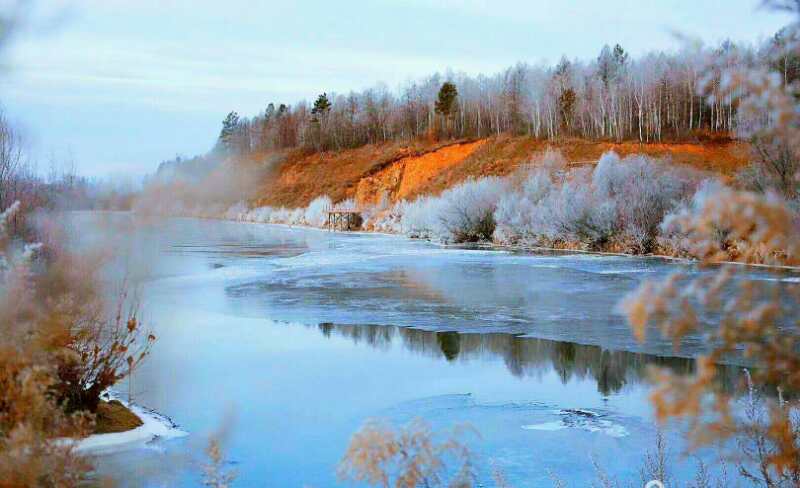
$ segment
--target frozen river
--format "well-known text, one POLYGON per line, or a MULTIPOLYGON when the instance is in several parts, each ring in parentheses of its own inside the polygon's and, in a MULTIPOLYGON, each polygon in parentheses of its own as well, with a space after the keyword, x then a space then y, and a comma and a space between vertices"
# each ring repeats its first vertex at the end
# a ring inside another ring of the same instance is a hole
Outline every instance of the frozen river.
MULTIPOLYGON (((593 460, 624 480, 638 480, 642 456, 655 440, 656 429, 647 399, 646 366, 653 363, 688 372, 695 367, 691 359, 675 357, 670 344, 653 334, 647 344, 637 344, 615 304, 643 280, 661 277, 681 266, 693 274, 693 268, 654 259, 568 255, 533 255, 481 250, 445 249, 429 243, 390 236, 335 233, 264 225, 182 219, 143 225, 131 234, 128 215, 110 216, 119 244, 136 250, 129 263, 134 278, 141 279, 145 319, 159 338, 151 356, 130 385, 135 401, 172 418, 190 436, 99 458, 99 471, 116 475, 124 484, 196 486, 204 436, 224 427, 226 454, 238 475, 236 486, 339 486, 335 471, 351 435, 369 418, 382 418, 399 425, 421 416, 439 430, 469 423, 481 436, 469 437, 484 486, 492 486, 491 470, 501 470, 514 487, 551 486, 551 471, 574 486, 587 486, 595 477, 593 460)), ((702 340, 689 338, 680 354, 690 356, 702 351, 702 340)), ((676 474, 693 472, 694 461, 675 459, 676 474)), ((680 433, 668 433, 675 455, 681 450, 680 433)), ((82 215, 78 227, 93 228, 95 216, 82 215)), ((733 382, 739 370, 728 366, 725 373, 733 382)))

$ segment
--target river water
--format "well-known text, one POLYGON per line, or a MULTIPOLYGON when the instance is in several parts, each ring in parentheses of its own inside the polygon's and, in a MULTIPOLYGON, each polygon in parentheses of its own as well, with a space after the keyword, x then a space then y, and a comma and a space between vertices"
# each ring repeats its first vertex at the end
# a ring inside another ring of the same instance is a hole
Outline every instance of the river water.
MULTIPOLYGON (((670 343, 651 333, 647 343, 637 343, 615 305, 645 279, 656 279, 674 271, 703 272, 689 266, 652 259, 574 255, 535 255, 495 251, 444 248, 425 242, 375 234, 337 233, 266 225, 184 219, 141 223, 131 216, 81 214, 76 226, 87 241, 103 239, 129 251, 127 273, 140 284, 144 318, 159 338, 148 361, 119 392, 133 392, 133 400, 172 418, 189 436, 97 458, 98 472, 116 477, 123 486, 198 486, 203 443, 210 433, 221 432, 229 467, 237 471, 236 486, 341 486, 335 471, 352 435, 367 419, 382 419, 398 426, 422 417, 438 432, 468 424, 474 432, 465 437, 473 452, 480 483, 492 487, 492 472, 501 471, 513 487, 551 486, 553 473, 571 486, 588 486, 596 477, 594 462, 619 479, 638 481, 642 457, 652 447, 657 430, 648 401, 647 365, 662 365, 687 374, 695 367, 690 357, 702 351, 702 338, 688 338, 677 358, 670 343)), ((679 427, 666 429, 676 478, 689 477, 694 473, 694 459, 680 457, 683 446, 679 427)), ((723 376, 734 383, 740 370, 730 365, 723 376)))

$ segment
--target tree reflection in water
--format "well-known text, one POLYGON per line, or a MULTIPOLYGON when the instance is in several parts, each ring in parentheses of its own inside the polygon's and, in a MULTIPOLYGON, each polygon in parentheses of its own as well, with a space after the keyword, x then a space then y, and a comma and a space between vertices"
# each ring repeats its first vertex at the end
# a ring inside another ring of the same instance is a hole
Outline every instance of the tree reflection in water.
MULTIPOLYGON (((695 371, 696 361, 690 358, 661 356, 634 352, 607 350, 597 346, 535 338, 503 333, 461 333, 453 331, 432 331, 389 325, 377 325, 320 323, 317 327, 325 337, 338 336, 348 338, 357 344, 364 344, 377 349, 385 350, 397 344, 409 351, 432 358, 441 358, 450 362, 502 358, 509 372, 516 377, 536 377, 555 370, 565 385, 573 379, 583 380, 591 377, 597 384, 598 391, 605 396, 621 391, 626 385, 648 382, 648 366, 667 368, 678 374, 688 375, 695 371)), ((722 389, 732 392, 742 377, 742 367, 733 365, 719 365, 722 389)))

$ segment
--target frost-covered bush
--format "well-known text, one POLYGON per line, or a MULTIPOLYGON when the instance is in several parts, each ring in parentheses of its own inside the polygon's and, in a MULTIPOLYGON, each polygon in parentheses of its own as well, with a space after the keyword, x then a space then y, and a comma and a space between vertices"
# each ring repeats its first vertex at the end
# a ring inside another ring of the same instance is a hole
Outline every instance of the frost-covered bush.
POLYGON ((433 197, 420 197, 412 202, 404 202, 402 206, 402 215, 400 221, 400 225, 402 233, 414 238, 439 239, 443 237, 446 232, 439 217, 443 202, 441 198, 433 197))
POLYGON ((402 219, 408 202, 403 200, 391 206, 387 204, 385 209, 381 209, 380 206, 375 208, 375 211, 369 214, 365 219, 365 229, 372 230, 379 232, 394 233, 398 234, 403 233, 402 224, 402 219))
POLYGON ((645 156, 630 156, 622 161, 615 153, 605 153, 592 174, 592 184, 599 200, 616 207, 619 229, 621 236, 635 252, 651 252, 654 248, 661 223, 668 212, 675 208, 682 199, 689 195, 694 187, 694 176, 681 168, 673 168, 662 162, 655 161, 645 156))
POLYGON ((475 242, 491 239, 496 227, 494 216, 498 203, 507 189, 507 182, 497 177, 488 177, 477 180, 470 181, 445 191, 441 196, 438 203, 434 207, 443 232, 438 237, 445 241, 458 243, 465 242, 475 242))
POLYGON ((554 242, 563 241, 583 244, 592 249, 599 249, 611 239, 617 230, 617 216, 614 202, 598 194, 591 185, 591 181, 586 171, 576 172, 556 190, 551 192, 539 202, 534 212, 532 222, 541 228, 541 234, 554 242))
POLYGON ((232 220, 245 220, 250 210, 248 206, 245 202, 238 202, 226 210, 223 216, 225 219, 232 220))
POLYGON ((625 170, 622 165, 619 156, 613 151, 609 151, 602 155, 592 173, 592 183, 595 189, 600 193, 607 196, 612 196, 620 194, 623 190, 622 186, 625 179, 625 170))
POLYGON ((270 207, 265 206, 261 207, 254 208, 249 211, 243 216, 242 220, 258 223, 266 223, 270 222, 270 216, 273 209, 270 207))
POLYGON ((330 197, 324 195, 313 199, 305 210, 304 215, 304 219, 306 224, 311 226, 322 227, 327 223, 327 212, 333 207, 333 203, 330 197))
POLYGON ((553 180, 555 176, 552 170, 546 167, 541 167, 535 169, 528 174, 521 183, 519 191, 505 193, 499 201, 494 215, 496 223, 494 238, 502 243, 530 242, 535 241, 543 234, 543 228, 538 220, 537 207, 540 202, 550 194, 556 186, 553 180))
POLYGON ((685 170, 642 156, 631 156, 623 160, 613 152, 604 153, 593 171, 582 168, 567 172, 563 158, 552 152, 544 155, 536 166, 517 186, 517 190, 505 194, 498 203, 495 218, 497 225, 494 237, 500 242, 509 243, 520 242, 539 245, 578 246, 592 249, 613 248, 635 252, 649 252, 654 248, 660 225, 666 214, 693 191, 696 178, 685 170))
POLYGON ((276 208, 273 208, 269 215, 269 223, 277 224, 298 225, 304 225, 304 219, 305 209, 299 208, 292 209, 284 207, 276 208))
MULTIPOLYGON (((701 213, 708 202, 722 194, 727 188, 719 179, 705 179, 700 182, 695 192, 689 197, 685 198, 669 212, 665 216, 659 227, 658 245, 663 250, 671 254, 688 255, 692 244, 690 237, 683 229, 682 222, 697 218, 701 213)), ((717 242, 725 240, 725 232, 720 229, 713 233, 717 242)))

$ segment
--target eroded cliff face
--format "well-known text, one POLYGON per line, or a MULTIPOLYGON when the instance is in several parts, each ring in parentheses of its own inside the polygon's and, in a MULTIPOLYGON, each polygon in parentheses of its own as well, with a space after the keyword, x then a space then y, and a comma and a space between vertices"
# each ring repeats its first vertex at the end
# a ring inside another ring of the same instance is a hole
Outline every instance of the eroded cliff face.
POLYGON ((352 197, 361 206, 415 199, 421 195, 435 195, 470 178, 509 175, 549 148, 561 151, 568 161, 589 165, 607 151, 614 150, 621 156, 640 153, 705 170, 711 174, 730 175, 747 163, 750 149, 744 143, 728 140, 711 142, 642 144, 635 142, 618 143, 571 140, 557 142, 536 140, 529 137, 500 137, 474 141, 461 141, 445 143, 422 140, 387 143, 346 150, 317 153, 297 151, 281 154, 282 161, 263 180, 253 204, 290 207, 304 207, 317 196, 329 195, 335 203, 352 197))
POLYGON ((486 142, 484 139, 479 141, 454 144, 417 156, 407 156, 393 162, 375 173, 361 178, 357 185, 355 198, 358 205, 378 205, 382 200, 386 202, 394 202, 405 199, 410 200, 419 195, 431 180, 446 170, 460 164, 470 156, 486 142))

